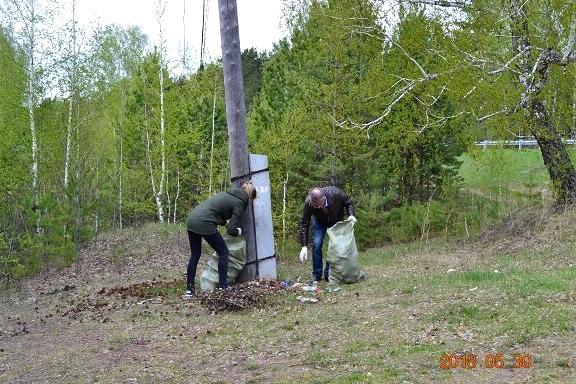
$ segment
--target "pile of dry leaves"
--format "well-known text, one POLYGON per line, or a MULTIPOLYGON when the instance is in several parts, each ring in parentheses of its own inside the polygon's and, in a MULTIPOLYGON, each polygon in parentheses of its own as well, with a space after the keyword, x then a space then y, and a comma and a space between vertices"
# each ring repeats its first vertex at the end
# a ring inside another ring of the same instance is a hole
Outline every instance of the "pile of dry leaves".
POLYGON ((197 297, 200 303, 211 311, 216 312, 231 310, 247 309, 261 306, 266 304, 270 298, 270 294, 283 289, 280 281, 272 280, 257 280, 232 286, 225 290, 217 290, 210 292, 205 292, 197 293, 197 297))

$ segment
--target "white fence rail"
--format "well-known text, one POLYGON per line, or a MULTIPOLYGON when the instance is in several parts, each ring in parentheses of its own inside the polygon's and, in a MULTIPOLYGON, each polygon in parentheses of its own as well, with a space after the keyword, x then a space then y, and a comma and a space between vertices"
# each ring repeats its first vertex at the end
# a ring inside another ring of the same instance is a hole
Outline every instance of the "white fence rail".
MULTIPOLYGON (((534 148, 538 147, 538 142, 534 139, 518 139, 516 140, 485 140, 476 142, 475 145, 482 147, 485 149, 488 147, 495 147, 493 146, 502 147, 514 147, 518 149, 529 148, 534 148)), ((576 139, 563 139, 563 142, 568 145, 576 145, 576 139)))

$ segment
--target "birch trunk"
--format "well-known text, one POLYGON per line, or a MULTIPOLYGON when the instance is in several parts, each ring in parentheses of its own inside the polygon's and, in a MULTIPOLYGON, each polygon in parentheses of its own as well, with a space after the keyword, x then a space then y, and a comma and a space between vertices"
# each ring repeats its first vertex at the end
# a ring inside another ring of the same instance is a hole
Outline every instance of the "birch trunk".
POLYGON ((145 114, 145 130, 147 147, 147 157, 152 190, 157 205, 159 222, 164 223, 162 201, 159 194, 157 189, 154 175, 154 171, 152 163, 151 155, 150 142, 151 144, 149 128, 148 111, 147 105, 145 102, 144 106, 145 114))
POLYGON ((67 124, 66 145, 64 173, 64 185, 65 193, 68 188, 69 182, 70 163, 71 153, 71 142, 72 122, 74 98, 75 86, 75 78, 77 58, 76 53, 76 22, 75 17, 76 1, 72 0, 72 66, 69 81, 69 89, 68 112, 67 124))
MULTIPOLYGON (((82 212, 82 206, 83 202, 82 197, 82 189, 81 185, 83 170, 83 163, 81 159, 80 136, 80 124, 76 124, 76 131, 75 129, 76 137, 76 185, 75 189, 76 197, 76 229, 75 242, 77 252, 80 245, 81 237, 81 231, 83 223, 82 212)), ((79 111, 77 108, 77 114, 79 111)), ((78 116, 77 119, 79 121, 78 116)))
POLYGON ((539 145, 543 158, 545 164, 552 182, 556 197, 557 203, 576 203, 576 172, 560 135, 557 131, 549 116, 542 101, 538 98, 534 98, 529 107, 529 112, 531 119, 531 130, 539 145))
MULTIPOLYGON (((576 81, 573 88, 572 105, 572 128, 570 137, 573 139, 576 139, 576 81)), ((576 143, 573 143, 573 147, 576 144, 576 143)))
POLYGON ((67 133, 66 134, 66 150, 65 154, 64 175, 64 189, 66 194, 69 183, 70 164, 71 152, 71 140, 72 124, 73 102, 73 98, 70 94, 68 105, 67 133))
POLYGON ((164 222, 164 216, 162 202, 162 197, 164 189, 164 184, 166 176, 166 165, 165 142, 165 127, 164 104, 164 92, 163 88, 164 82, 163 71, 163 67, 162 52, 160 55, 160 66, 159 70, 160 84, 160 127, 161 157, 161 177, 159 190, 156 196, 156 200, 158 208, 158 214, 160 223, 164 222))
POLYGON ((562 54, 550 49, 541 53, 533 64, 530 59, 530 38, 527 9, 525 2, 518 0, 510 0, 510 14, 513 55, 519 54, 520 58, 516 67, 518 71, 518 82, 524 89, 521 104, 528 122, 529 129, 536 139, 540 148, 544 162, 550 176, 557 204, 576 204, 576 171, 567 153, 566 148, 546 108, 539 95, 542 89, 548 80, 548 73, 550 64, 565 65, 576 60, 572 50, 576 31, 576 19, 572 21, 567 45, 562 54))
POLYGON ((282 247, 282 255, 284 256, 286 255, 285 251, 286 243, 286 218, 287 196, 287 185, 289 177, 288 170, 286 173, 286 177, 283 183, 283 196, 282 217, 282 240, 283 238, 282 247))
POLYGON ((166 218, 166 222, 169 223, 171 218, 172 210, 171 212, 172 206, 172 198, 170 192, 170 181, 169 174, 166 175, 165 188, 165 194, 166 198, 165 200, 165 204, 167 207, 166 218))
POLYGON ((211 144, 210 152, 209 175, 209 196, 213 195, 212 194, 213 169, 213 158, 214 150, 215 128, 215 118, 216 96, 216 85, 214 84, 213 102, 212 115, 212 121, 211 144))
POLYGON ((35 74, 36 70, 35 65, 35 54, 36 46, 35 25, 36 21, 35 8, 35 0, 29 0, 29 20, 27 20, 27 36, 28 54, 27 71, 28 75, 27 90, 27 105, 29 120, 29 124, 31 135, 31 141, 32 163, 31 169, 32 175, 32 186, 34 207, 34 211, 37 215, 36 220, 36 233, 41 236, 42 230, 40 222, 39 201, 38 178, 39 169, 38 160, 38 145, 36 133, 35 118, 34 107, 35 109, 35 89, 36 81, 35 74))
POLYGON ((121 107, 120 111, 119 142, 119 149, 118 182, 118 194, 119 224, 119 228, 122 229, 123 227, 123 215, 122 217, 123 209, 123 144, 124 120, 125 96, 125 92, 123 88, 122 90, 121 107))
POLYGON ((177 204, 180 192, 180 178, 179 167, 177 167, 177 188, 176 195, 174 201, 173 219, 173 223, 176 223, 177 217, 177 204))
MULTIPOLYGON (((123 132, 125 100, 125 90, 122 86, 120 100, 120 106, 118 114, 118 129, 114 124, 113 129, 113 138, 116 150, 114 162, 115 164, 115 179, 117 183, 117 194, 118 226, 121 230, 123 226, 122 210, 123 208, 123 198, 122 200, 123 192, 123 171, 123 132)), ((114 216, 114 223, 116 223, 116 210, 114 216)))
MULTIPOLYGON (((160 40, 159 55, 159 83, 160 113, 160 140, 161 162, 161 173, 159 187, 157 191, 153 184, 153 190, 158 212, 158 219, 160 223, 164 222, 163 198, 164 190, 164 184, 166 176, 165 136, 164 96, 164 77, 163 70, 164 64, 163 62, 164 54, 163 17, 165 9, 165 3, 161 0, 159 0, 157 4, 157 19, 159 26, 159 36, 160 40)), ((151 173, 153 179, 154 178, 153 173, 151 173)))

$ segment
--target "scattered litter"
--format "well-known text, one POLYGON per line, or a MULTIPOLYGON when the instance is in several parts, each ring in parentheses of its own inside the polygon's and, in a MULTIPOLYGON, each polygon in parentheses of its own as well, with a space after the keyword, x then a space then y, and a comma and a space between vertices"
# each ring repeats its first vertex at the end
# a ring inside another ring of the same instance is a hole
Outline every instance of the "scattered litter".
POLYGON ((311 285, 304 285, 306 286, 302 286, 302 290, 306 292, 319 292, 319 288, 317 286, 311 285))
POLYGON ((341 288, 337 286, 326 286, 324 289, 325 293, 326 292, 332 293, 337 292, 341 290, 341 288))
POLYGON ((149 302, 156 299, 162 299, 159 297, 155 297, 157 298, 152 298, 144 300, 141 301, 136 303, 137 305, 141 305, 145 303, 149 302))
POLYGON ((468 289, 470 290, 468 291, 474 291, 478 289, 477 285, 476 287, 468 289))
POLYGON ((294 290, 299 289, 303 286, 303 284, 299 282, 294 283, 292 286, 289 287, 290 290, 294 290))
POLYGON ((297 300, 298 299, 300 303, 316 303, 320 300, 317 298, 311 297, 297 296, 297 300))
POLYGON ((494 272, 495 273, 500 273, 499 270, 495 269, 494 272))
POLYGON ((457 270, 455 269, 451 269, 453 268, 447 270, 448 273, 454 272, 457 270))
MULTIPOLYGON (((279 288, 291 290, 300 289, 303 285, 304 284, 298 281, 293 283, 292 282, 290 279, 286 279, 279 282, 279 288)), ((301 278, 299 277, 297 280, 298 280, 301 278)))

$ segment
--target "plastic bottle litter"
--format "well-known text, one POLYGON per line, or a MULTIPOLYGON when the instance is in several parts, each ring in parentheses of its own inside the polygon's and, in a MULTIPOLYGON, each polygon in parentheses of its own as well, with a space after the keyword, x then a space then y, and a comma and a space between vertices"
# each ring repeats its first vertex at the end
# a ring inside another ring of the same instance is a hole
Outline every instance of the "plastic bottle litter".
POLYGON ((300 303, 316 303, 320 300, 319 299, 312 297, 308 297, 298 296, 297 299, 298 299, 300 303))
POLYGON ((288 288, 292 290, 300 289, 303 285, 302 283, 298 282, 295 283, 288 288))
POLYGON ((305 295, 297 296, 297 300, 298 299, 300 303, 316 303, 320 300, 319 299, 318 297, 321 290, 320 289, 317 282, 315 281, 314 281, 308 285, 301 285, 301 290, 307 293, 305 295))
POLYGON ((306 292, 319 292, 319 289, 316 281, 315 281, 310 285, 306 285, 302 286, 302 290, 306 292))
POLYGON ((337 286, 326 286, 324 289, 325 292, 329 292, 332 293, 337 292, 341 290, 341 288, 337 286))

